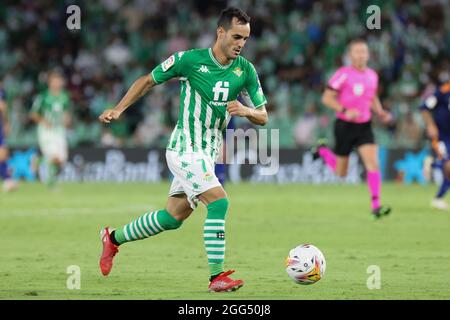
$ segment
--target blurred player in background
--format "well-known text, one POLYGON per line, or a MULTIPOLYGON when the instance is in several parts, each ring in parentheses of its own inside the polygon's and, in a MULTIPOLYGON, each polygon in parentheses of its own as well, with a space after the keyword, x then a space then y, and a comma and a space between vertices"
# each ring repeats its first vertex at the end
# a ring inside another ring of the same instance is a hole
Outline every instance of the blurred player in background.
POLYGON ((100 260, 100 267, 103 274, 108 275, 112 268, 113 258, 121 244, 150 237, 164 231, 179 228, 184 220, 188 218, 200 200, 207 208, 207 216, 205 221, 203 234, 210 272, 210 283, 208 289, 213 292, 237 290, 244 284, 242 280, 233 280, 229 276, 234 270, 224 271, 225 247, 225 219, 229 204, 228 198, 215 173, 214 166, 222 145, 222 135, 231 116, 245 117, 254 124, 263 125, 267 122, 266 101, 254 66, 240 54, 250 34, 250 19, 247 14, 236 8, 230 8, 222 11, 217 24, 216 34, 217 38, 213 47, 206 49, 195 49, 184 52, 177 52, 155 68, 151 73, 137 79, 115 108, 106 110, 98 119, 106 123, 118 119, 121 114, 154 86, 165 82, 173 78, 179 78, 181 86, 179 119, 167 145, 166 158, 168 166, 174 177, 170 189, 167 203, 164 209, 146 213, 130 223, 115 230, 106 227, 101 232, 103 251, 100 260), (236 100, 239 94, 243 97, 246 106, 236 100))
POLYGON ((442 183, 435 197, 431 202, 432 207, 443 210, 449 210, 450 208, 444 197, 450 186, 450 159, 449 155, 450 149, 450 82, 440 85, 431 96, 427 97, 420 107, 421 113, 425 123, 428 137, 431 139, 435 160, 434 165, 442 169, 443 177, 442 183))
POLYGON ((8 112, 8 107, 6 99, 6 94, 2 87, 0 82, 0 177, 3 181, 3 191, 8 192, 13 190, 17 188, 17 183, 11 177, 8 171, 7 162, 9 155, 9 151, 6 145, 6 137, 8 133, 9 129, 8 112))
POLYGON ((377 95, 378 79, 377 73, 367 66, 369 58, 369 50, 366 41, 361 39, 357 39, 350 42, 348 48, 348 55, 352 65, 340 67, 330 79, 321 99, 324 105, 336 111, 336 120, 334 129, 335 141, 334 152, 325 145, 320 143, 314 150, 315 158, 321 157, 328 166, 340 177, 346 177, 350 152, 356 147, 364 165, 367 173, 367 182, 371 197, 371 205, 373 217, 377 218, 390 213, 391 208, 381 204, 381 176, 378 161, 378 150, 371 127, 371 110, 378 116, 383 123, 388 123, 391 119, 391 114, 383 109, 377 95))
POLYGON ((51 71, 48 76, 48 89, 41 93, 35 98, 31 111, 31 118, 37 125, 38 141, 46 169, 46 176, 45 183, 50 187, 54 187, 59 173, 68 157, 68 146, 66 134, 66 129, 70 124, 71 119, 69 111, 70 103, 70 99, 68 94, 64 89, 65 82, 62 74, 57 71, 51 71))
MULTIPOLYGON (((224 130, 223 133, 223 144, 222 151, 221 162, 215 164, 215 173, 221 185, 224 187, 228 177, 227 172, 227 164, 226 159, 227 147, 226 130, 224 130)), ((228 130, 229 129, 234 130, 235 128, 234 121, 232 117, 231 117, 228 124, 226 129, 228 130)))

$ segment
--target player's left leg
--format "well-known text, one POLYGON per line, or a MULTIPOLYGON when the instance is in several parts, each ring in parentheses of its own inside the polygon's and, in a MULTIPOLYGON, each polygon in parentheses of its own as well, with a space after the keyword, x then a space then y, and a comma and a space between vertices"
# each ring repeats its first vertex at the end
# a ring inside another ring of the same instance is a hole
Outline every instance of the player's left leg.
POLYGON ((235 270, 224 271, 225 247, 225 218, 228 210, 229 202, 225 190, 220 186, 216 186, 198 195, 198 199, 206 205, 208 211, 204 226, 204 234, 203 232, 206 254, 207 252, 208 263, 210 270, 210 284, 208 290, 212 292, 234 291, 245 285, 241 279, 235 280, 228 277, 235 270))
POLYGON ((48 183, 49 187, 54 187, 57 181, 57 179, 62 169, 68 158, 68 144, 64 136, 55 136, 52 140, 52 146, 49 151, 48 157, 50 158, 48 165, 48 183))
POLYGON ((391 209, 390 207, 386 207, 381 205, 381 183, 382 185, 381 175, 378 162, 378 148, 376 144, 372 143, 367 143, 369 144, 364 144, 358 147, 358 151, 364 164, 367 174, 367 182, 370 194, 371 194, 371 204, 373 216, 377 218, 383 215, 386 215, 390 213, 391 209))

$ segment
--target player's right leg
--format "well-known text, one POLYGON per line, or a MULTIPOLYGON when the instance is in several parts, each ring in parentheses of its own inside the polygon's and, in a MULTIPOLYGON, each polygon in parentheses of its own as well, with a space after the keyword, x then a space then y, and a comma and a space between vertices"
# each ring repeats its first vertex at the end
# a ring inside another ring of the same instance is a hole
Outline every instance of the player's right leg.
POLYGON ((326 165, 339 177, 345 177, 347 174, 349 160, 349 156, 353 148, 354 140, 354 135, 353 124, 337 119, 334 125, 335 148, 332 151, 326 144, 324 139, 319 140, 319 142, 316 148, 316 154, 323 159, 326 165))
MULTIPOLYGON (((339 155, 334 152, 328 147, 325 145, 319 145, 318 147, 314 147, 318 150, 313 153, 317 155, 312 157, 316 158, 318 157, 322 158, 325 163, 337 176, 341 177, 345 177, 347 174, 349 159, 349 155, 339 155)), ((339 146, 336 147, 339 148, 339 146)))
POLYGON ((110 273, 113 265, 113 259, 118 251, 118 247, 124 243, 143 239, 154 236, 164 231, 178 229, 184 220, 188 218, 193 211, 189 202, 185 194, 176 194, 169 197, 165 209, 148 212, 129 223, 115 230, 108 227, 102 229, 100 235, 103 245, 103 249, 99 264, 102 274, 106 276, 110 273))

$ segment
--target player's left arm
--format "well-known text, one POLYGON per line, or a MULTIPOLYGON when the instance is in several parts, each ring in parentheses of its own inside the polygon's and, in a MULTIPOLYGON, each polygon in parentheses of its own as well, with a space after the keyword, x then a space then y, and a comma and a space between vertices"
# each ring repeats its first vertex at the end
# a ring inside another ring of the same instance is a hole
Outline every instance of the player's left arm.
POLYGON ((254 124, 259 125, 265 125, 268 121, 268 115, 264 104, 258 108, 251 108, 244 105, 240 102, 236 100, 227 103, 227 109, 228 113, 232 116, 236 116, 245 117, 254 124))
POLYGON ((245 104, 245 105, 236 100, 232 101, 227 104, 227 110, 230 115, 235 116, 245 117, 254 124, 259 125, 265 125, 268 121, 268 115, 265 106, 267 104, 267 100, 265 96, 256 71, 254 67, 251 63, 249 63, 244 70, 246 78, 245 85, 240 95, 245 104))
POLYGON ((371 107, 374 112, 380 119, 383 123, 389 123, 392 119, 392 114, 389 112, 383 109, 381 102, 378 96, 379 95, 375 95, 372 101, 371 107))

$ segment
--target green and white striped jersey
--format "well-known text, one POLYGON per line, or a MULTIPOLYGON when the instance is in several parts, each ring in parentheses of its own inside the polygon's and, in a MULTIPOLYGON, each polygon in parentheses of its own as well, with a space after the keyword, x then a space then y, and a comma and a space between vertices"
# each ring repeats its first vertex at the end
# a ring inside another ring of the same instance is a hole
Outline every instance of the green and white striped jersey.
POLYGON ((177 124, 170 138, 166 149, 176 151, 180 154, 201 152, 215 160, 222 144, 222 132, 226 129, 230 116, 226 110, 227 102, 236 100, 239 94, 247 107, 259 108, 267 103, 254 66, 247 60, 240 56, 227 65, 222 65, 213 57, 212 48, 206 49, 195 49, 183 52, 177 52, 152 70, 151 74, 157 85, 177 76, 181 82, 180 103, 180 109, 177 124))
POLYGON ((64 135, 65 133, 64 114, 69 108, 70 101, 68 93, 66 91, 62 91, 56 96, 51 94, 49 90, 45 90, 45 91, 37 95, 32 105, 31 112, 36 113, 43 117, 52 127, 48 128, 41 124, 38 125, 38 132, 51 132, 56 134, 60 134, 64 135))

